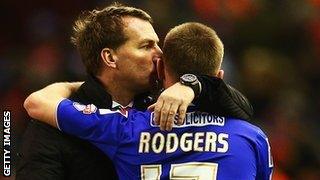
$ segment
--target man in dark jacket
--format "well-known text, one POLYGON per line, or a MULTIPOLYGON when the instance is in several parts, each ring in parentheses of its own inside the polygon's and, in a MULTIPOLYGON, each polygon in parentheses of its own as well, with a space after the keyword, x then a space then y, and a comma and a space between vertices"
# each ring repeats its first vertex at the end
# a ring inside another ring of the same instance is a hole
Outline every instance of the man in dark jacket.
MULTIPOLYGON (((20 162, 17 171, 16 179, 47 179, 51 180, 68 179, 118 179, 111 161, 98 149, 86 141, 67 135, 52 127, 41 122, 31 120, 29 125, 25 133, 24 139, 20 153, 20 162)), ((252 119, 252 107, 245 97, 241 95, 238 91, 227 85, 222 80, 203 76, 197 76, 203 86, 202 91, 198 99, 202 109, 210 110, 221 115, 237 117, 243 119, 252 119)), ((103 88, 96 78, 89 76, 85 83, 80 87, 78 91, 73 94, 70 99, 86 104, 94 104, 101 108, 103 107, 108 108, 112 108, 112 101, 111 97, 103 88)), ((134 104, 134 107, 140 109, 146 108, 151 102, 149 97, 138 97, 134 104)))
MULTIPOLYGON (((134 8, 116 5, 112 5, 100 11, 95 10, 90 12, 76 23, 73 40, 79 51, 89 74, 91 74, 79 90, 72 95, 70 99, 86 104, 94 103, 98 108, 113 108, 113 100, 125 106, 134 98, 134 107, 138 109, 145 109, 153 99, 142 95, 135 98, 135 94, 140 94, 144 92, 152 86, 154 69, 154 63, 152 60, 160 56, 162 52, 157 44, 158 40, 150 23, 152 22, 150 16, 141 10, 134 8), (146 26, 142 29, 135 29, 136 25, 130 29, 126 26, 131 23, 146 26), (136 92, 132 94, 125 92, 119 93, 119 89, 124 90, 129 89, 136 92), (133 41, 141 36, 146 37, 140 42, 133 41), (137 44, 133 46, 132 42, 137 44)), ((46 125, 32 120, 26 132, 20 153, 20 162, 17 171, 16 179, 50 179, 54 180, 63 179, 118 179, 110 160, 105 157, 101 152, 87 142, 78 139, 61 133, 57 130, 46 125)), ((202 90, 199 97, 196 101, 203 110, 226 116, 232 116, 244 119, 250 119, 252 116, 252 110, 248 101, 238 92, 234 89, 226 85, 221 79, 204 76, 197 76, 202 85, 202 90)))

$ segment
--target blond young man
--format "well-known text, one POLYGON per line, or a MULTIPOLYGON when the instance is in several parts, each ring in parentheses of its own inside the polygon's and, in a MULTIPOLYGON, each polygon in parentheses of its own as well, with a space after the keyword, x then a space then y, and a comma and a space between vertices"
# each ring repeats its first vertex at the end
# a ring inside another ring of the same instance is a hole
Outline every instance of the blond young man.
MULTIPOLYGON (((273 165, 267 137, 259 128, 240 119, 228 118, 200 111, 196 103, 190 107, 184 121, 173 125, 173 129, 170 133, 161 131, 155 120, 154 114, 149 111, 140 111, 133 109, 124 112, 119 110, 99 109, 92 105, 82 105, 66 99, 73 88, 67 88, 62 84, 56 84, 47 87, 29 96, 25 102, 25 107, 31 117, 38 119, 60 129, 62 131, 77 136, 90 142, 103 151, 115 164, 120 179, 174 179, 179 178, 218 179, 270 179, 273 165), (53 94, 48 100, 48 94, 53 94)), ((223 73, 220 69, 223 53, 223 45, 214 31, 207 26, 197 23, 186 23, 172 29, 166 36, 163 49, 164 53, 163 60, 157 60, 158 77, 163 80, 163 86, 168 90, 180 80, 182 84, 196 76, 191 75, 201 73, 210 76, 222 77, 223 73)), ((191 89, 186 95, 189 104, 194 99, 194 93, 191 89)), ((154 105, 157 109, 159 101, 154 105)))

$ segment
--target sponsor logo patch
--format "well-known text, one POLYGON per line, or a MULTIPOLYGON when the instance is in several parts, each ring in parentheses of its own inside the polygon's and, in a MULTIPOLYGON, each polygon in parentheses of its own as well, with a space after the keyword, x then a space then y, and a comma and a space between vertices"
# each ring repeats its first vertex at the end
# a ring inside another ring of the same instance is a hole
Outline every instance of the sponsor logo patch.
POLYGON ((95 113, 97 109, 98 108, 94 105, 93 104, 85 105, 75 102, 74 101, 73 105, 78 111, 82 111, 84 114, 88 114, 95 113))
MULTIPOLYGON (((218 116, 209 114, 204 112, 194 111, 195 112, 190 112, 186 113, 186 116, 183 124, 181 125, 177 125, 177 120, 178 116, 176 114, 173 127, 176 128, 180 128, 194 126, 198 127, 203 126, 211 125, 218 126, 224 126, 225 124, 225 117, 218 116)), ((156 125, 154 122, 154 114, 152 111, 150 118, 150 125, 154 127, 159 127, 159 125, 156 125)))

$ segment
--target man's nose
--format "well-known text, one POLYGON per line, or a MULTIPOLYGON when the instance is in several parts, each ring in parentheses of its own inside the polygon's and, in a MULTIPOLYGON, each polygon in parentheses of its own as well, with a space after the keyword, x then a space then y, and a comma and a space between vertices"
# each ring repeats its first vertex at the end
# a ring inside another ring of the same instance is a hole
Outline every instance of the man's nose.
POLYGON ((159 53, 159 55, 162 55, 163 53, 161 49, 158 45, 157 43, 155 46, 156 53, 159 53))

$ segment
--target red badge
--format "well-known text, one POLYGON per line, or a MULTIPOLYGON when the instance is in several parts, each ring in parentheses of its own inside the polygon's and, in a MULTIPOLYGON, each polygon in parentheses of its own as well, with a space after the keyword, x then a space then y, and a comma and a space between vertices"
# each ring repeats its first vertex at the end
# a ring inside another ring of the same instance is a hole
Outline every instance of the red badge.
POLYGON ((88 105, 87 104, 83 111, 84 114, 90 114, 96 112, 97 108, 92 104, 88 105))

